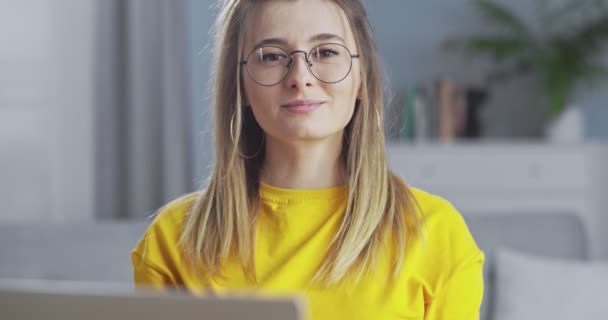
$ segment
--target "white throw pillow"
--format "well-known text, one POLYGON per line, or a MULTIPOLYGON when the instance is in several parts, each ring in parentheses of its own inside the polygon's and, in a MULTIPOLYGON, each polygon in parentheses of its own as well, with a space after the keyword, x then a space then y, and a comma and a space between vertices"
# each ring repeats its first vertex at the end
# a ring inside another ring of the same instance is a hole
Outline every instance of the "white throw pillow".
POLYGON ((505 249, 498 249, 496 255, 496 282, 494 320, 532 320, 547 319, 556 320, 565 319, 604 320, 608 319, 608 263, 576 261, 534 256, 505 249))

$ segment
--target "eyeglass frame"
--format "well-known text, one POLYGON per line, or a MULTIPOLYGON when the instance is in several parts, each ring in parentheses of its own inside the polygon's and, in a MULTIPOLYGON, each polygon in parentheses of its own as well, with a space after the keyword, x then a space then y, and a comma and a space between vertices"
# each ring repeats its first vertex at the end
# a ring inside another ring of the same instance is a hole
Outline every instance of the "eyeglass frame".
POLYGON ((360 58, 360 54, 352 54, 348 48, 345 45, 337 43, 324 43, 314 47, 308 52, 301 50, 296 50, 289 52, 281 47, 269 45, 261 46, 254 48, 247 56, 247 60, 242 60, 239 62, 239 66, 246 66, 247 73, 252 81, 253 81, 259 85, 268 87, 277 85, 284 81, 288 76, 292 69, 291 67, 293 62, 293 54, 298 53, 303 53, 305 60, 307 68, 311 75, 318 80, 324 83, 332 84, 340 82, 347 78, 350 73, 352 69, 352 59, 356 59, 360 58), (268 47, 275 48, 279 49, 288 54, 289 58, 289 61, 287 65, 288 69, 287 73, 277 82, 269 85, 261 83, 255 80, 251 74, 247 65, 250 56, 254 51, 264 47, 268 47), (350 57, 350 65, 348 71, 342 79, 332 82, 324 81, 318 78, 311 69, 312 63, 309 59, 310 54, 312 53, 314 49, 325 45, 338 45, 342 47, 349 53, 350 57))

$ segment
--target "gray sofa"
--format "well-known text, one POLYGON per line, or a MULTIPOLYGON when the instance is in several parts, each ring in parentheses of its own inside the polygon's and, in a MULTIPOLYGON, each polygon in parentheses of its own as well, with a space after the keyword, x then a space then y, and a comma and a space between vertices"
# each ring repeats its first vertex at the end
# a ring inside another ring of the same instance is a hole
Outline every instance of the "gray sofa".
POLYGON ((484 266, 484 299, 481 311, 481 320, 494 320, 494 297, 499 289, 495 285, 495 253, 500 247, 508 248, 535 255, 577 260, 587 260, 589 248, 586 231, 580 218, 571 214, 546 213, 522 214, 494 214, 490 216, 465 216, 468 226, 476 241, 486 255, 486 262, 484 266))
MULTIPOLYGON (((130 283, 132 278, 130 259, 130 251, 145 229, 147 223, 115 222, 63 225, 0 225, 0 278, 28 278, 37 279, 91 281, 130 283)), ((583 260, 587 258, 588 250, 587 236, 582 223, 575 215, 550 213, 481 216, 477 215, 465 216, 471 231, 479 245, 486 254, 487 260, 485 267, 486 287, 481 319, 488 320, 493 319, 493 297, 495 292, 493 271, 495 266, 493 256, 496 249, 502 246, 533 254, 583 260)))
POLYGON ((104 222, 100 223, 56 224, 31 224, 4 225, 0 224, 0 278, 88 281, 99 282, 132 282, 132 273, 130 257, 130 250, 134 247, 146 228, 147 223, 141 222, 104 222))

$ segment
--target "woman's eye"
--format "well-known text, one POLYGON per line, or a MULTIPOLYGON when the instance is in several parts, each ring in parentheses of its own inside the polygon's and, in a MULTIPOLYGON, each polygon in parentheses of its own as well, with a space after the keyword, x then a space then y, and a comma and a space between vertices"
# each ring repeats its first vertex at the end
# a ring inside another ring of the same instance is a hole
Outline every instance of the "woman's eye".
POLYGON ((339 53, 335 51, 330 49, 323 49, 325 50, 320 50, 319 54, 321 58, 322 57, 330 57, 338 54, 339 53))
POLYGON ((274 54, 264 54, 262 57, 262 62, 274 62, 279 61, 286 58, 285 55, 281 54, 276 54, 272 53, 274 54))
POLYGON ((319 61, 322 60, 332 60, 340 55, 339 51, 332 48, 318 48, 314 50, 313 50, 311 59, 312 58, 319 61))

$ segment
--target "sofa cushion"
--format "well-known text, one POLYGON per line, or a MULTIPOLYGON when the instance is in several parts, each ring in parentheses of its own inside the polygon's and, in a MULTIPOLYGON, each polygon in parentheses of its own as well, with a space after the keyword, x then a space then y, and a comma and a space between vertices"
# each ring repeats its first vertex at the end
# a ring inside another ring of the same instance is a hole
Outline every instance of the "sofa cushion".
POLYGON ((555 258, 549 258, 525 254, 513 250, 503 249, 496 253, 496 286, 501 289, 496 292, 495 301, 496 320, 525 320, 548 319, 556 320, 567 319, 603 320, 608 318, 608 305, 605 301, 605 291, 608 286, 608 262, 585 262, 555 258))
POLYGON ((464 215, 468 226, 478 245, 486 255, 486 261, 484 265, 484 299, 481 310, 481 320, 492 320, 495 292, 495 251, 501 247, 508 247, 532 254, 582 260, 587 258, 588 252, 587 234, 580 218, 574 214, 550 212, 534 212, 506 213, 495 212, 489 213, 464 215))

